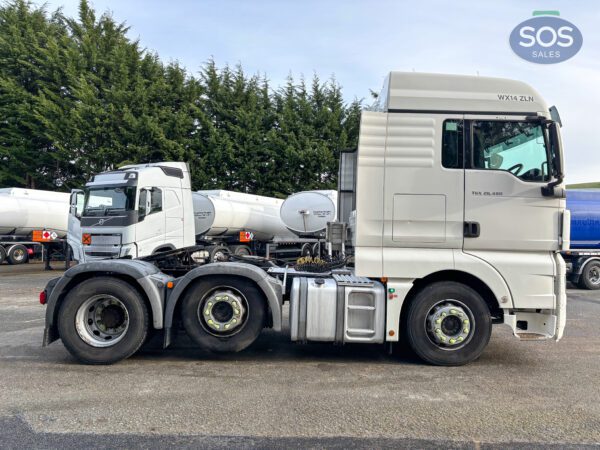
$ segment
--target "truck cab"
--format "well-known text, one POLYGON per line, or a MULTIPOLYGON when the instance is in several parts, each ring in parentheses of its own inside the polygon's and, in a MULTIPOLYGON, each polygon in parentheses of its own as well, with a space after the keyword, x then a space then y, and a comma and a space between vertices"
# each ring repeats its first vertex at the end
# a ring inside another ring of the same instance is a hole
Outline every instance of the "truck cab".
POLYGON ((374 110, 362 113, 358 153, 355 243, 356 275, 386 278, 393 297, 388 303, 386 335, 388 340, 397 340, 403 301, 418 286, 436 280, 467 283, 489 297, 489 306, 496 319, 509 325, 517 336, 524 339, 560 338, 564 326, 565 264, 558 251, 568 248, 569 219, 565 211, 559 117, 555 108, 549 108, 539 93, 520 81, 485 77, 391 72, 387 78, 374 110))
POLYGON ((160 163, 122 166, 117 170, 95 175, 86 185, 83 190, 74 192, 71 197, 70 227, 70 240, 75 241, 80 239, 82 245, 79 251, 80 262, 109 258, 138 257, 150 255, 163 251, 194 245, 195 241, 193 212, 183 206, 191 203, 191 190, 188 164, 173 162, 160 163))

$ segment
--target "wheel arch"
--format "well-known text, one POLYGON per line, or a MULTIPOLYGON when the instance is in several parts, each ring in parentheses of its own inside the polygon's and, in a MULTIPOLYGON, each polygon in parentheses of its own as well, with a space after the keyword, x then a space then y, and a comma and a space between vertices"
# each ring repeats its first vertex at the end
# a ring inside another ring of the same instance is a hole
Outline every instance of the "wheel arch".
POLYGON ((400 322, 402 323, 409 305, 419 292, 433 283, 447 281, 455 282, 466 285, 474 290, 482 297, 489 309, 493 319, 500 320, 503 316, 503 312, 497 297, 489 286, 479 278, 469 273, 457 270, 444 270, 432 273, 422 278, 416 279, 404 299, 401 310, 400 317, 400 322))
POLYGON ((165 318, 164 322, 165 332, 165 338, 164 347, 169 346, 171 338, 171 331, 175 314, 180 305, 180 300, 194 283, 200 279, 206 278, 212 276, 220 276, 233 277, 247 279, 257 286, 259 290, 263 293, 266 299, 268 308, 267 315, 269 321, 272 328, 277 331, 281 330, 282 319, 281 314, 282 297, 281 286, 277 281, 267 275, 265 271, 255 266, 241 263, 228 262, 226 263, 213 263, 202 266, 192 270, 178 281, 167 299, 165 310, 165 318))
POLYGON ((590 263, 594 261, 599 262, 600 264, 600 257, 593 256, 595 257, 590 257, 586 259, 583 262, 579 263, 577 270, 576 269, 576 274, 580 276, 583 272, 586 266, 590 263))
POLYGON ((153 250, 151 254, 154 255, 160 252, 175 250, 177 248, 172 244, 162 244, 153 250))
POLYGON ((141 261, 121 260, 110 261, 110 260, 79 264, 66 271, 63 276, 54 283, 47 303, 46 314, 46 323, 43 341, 44 347, 59 338, 57 323, 60 308, 67 294, 78 285, 88 279, 99 276, 105 276, 117 278, 130 284, 140 295, 148 308, 154 328, 163 328, 163 309, 161 297, 156 295, 154 284, 149 281, 147 277, 159 271, 155 266, 141 261))

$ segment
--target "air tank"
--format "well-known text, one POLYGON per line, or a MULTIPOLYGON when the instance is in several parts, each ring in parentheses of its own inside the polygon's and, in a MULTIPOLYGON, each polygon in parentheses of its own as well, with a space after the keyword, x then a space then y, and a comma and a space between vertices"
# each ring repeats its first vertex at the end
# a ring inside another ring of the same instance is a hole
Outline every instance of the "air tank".
POLYGON ((268 241, 276 237, 287 239, 296 237, 283 225, 279 215, 279 211, 283 201, 275 198, 222 190, 205 190, 192 193, 196 233, 197 236, 235 236, 241 231, 253 232, 255 240, 268 241))
POLYGON ((567 190, 567 209, 569 209, 571 214, 571 220, 570 247, 574 249, 589 248, 600 248, 600 189, 578 189, 576 190, 567 190))
POLYGON ((69 200, 70 194, 57 192, 17 188, 0 189, 0 235, 11 235, 28 236, 34 230, 47 230, 56 232, 59 237, 63 237, 67 234, 68 226, 69 200))
POLYGON ((315 190, 299 192, 291 195, 281 204, 280 215, 282 221, 288 229, 299 236, 305 237, 316 236, 324 232, 328 222, 336 221, 337 215, 337 191, 333 190, 315 190))

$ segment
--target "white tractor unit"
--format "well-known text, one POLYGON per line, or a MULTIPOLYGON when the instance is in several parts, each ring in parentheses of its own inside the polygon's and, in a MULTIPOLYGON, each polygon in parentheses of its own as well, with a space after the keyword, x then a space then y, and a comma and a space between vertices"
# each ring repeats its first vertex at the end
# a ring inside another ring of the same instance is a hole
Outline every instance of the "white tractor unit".
MULTIPOLYGON (((345 153, 340 172, 339 219, 327 221, 325 233, 329 256, 322 259, 306 258, 284 264, 266 257, 238 255, 221 262, 208 262, 199 256, 197 246, 160 253, 169 219, 182 221, 179 211, 193 200, 183 167, 160 162, 146 179, 139 165, 99 176, 88 187, 82 224, 85 237, 87 227, 102 224, 104 232, 98 235, 98 244, 112 246, 119 256, 131 256, 134 249, 123 244, 135 241, 156 254, 136 259, 111 259, 80 264, 48 283, 40 298, 47 306, 44 346, 60 338, 76 359, 89 364, 111 364, 135 354, 152 331, 162 331, 165 348, 174 339, 174 330, 181 327, 199 347, 217 352, 239 352, 253 343, 265 326, 281 332, 284 305, 289 302, 290 339, 299 342, 390 344, 403 340, 422 360, 435 365, 461 365, 477 359, 489 341, 493 323, 508 325, 519 340, 561 339, 566 319, 565 264, 559 253, 569 246, 569 218, 565 211, 559 113, 528 85, 518 81, 483 77, 391 72, 373 110, 362 112, 357 152, 345 153), (149 225, 146 236, 118 237, 110 226, 143 222, 149 225), (165 193, 161 205, 155 197, 158 188, 165 193), (159 209, 167 214, 159 220, 151 216, 159 209), (155 184, 157 174, 170 182, 155 184), (111 197, 109 205, 98 197, 111 197)), ((293 219, 286 227, 302 234, 315 232, 308 209, 291 207, 293 219)), ((184 248, 195 229, 192 215, 185 215, 179 234, 184 248)), ((94 235, 89 250, 96 252, 94 235)))

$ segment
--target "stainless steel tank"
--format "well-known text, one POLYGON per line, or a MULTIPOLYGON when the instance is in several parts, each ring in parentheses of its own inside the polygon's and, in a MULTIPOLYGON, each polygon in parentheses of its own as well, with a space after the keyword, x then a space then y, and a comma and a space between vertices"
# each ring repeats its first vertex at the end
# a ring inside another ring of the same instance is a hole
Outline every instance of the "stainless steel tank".
POLYGON ((331 190, 322 190, 320 191, 304 191, 290 195, 281 205, 280 214, 282 221, 288 229, 299 236, 314 236, 324 232, 328 222, 334 222, 337 218, 337 191, 331 190))

